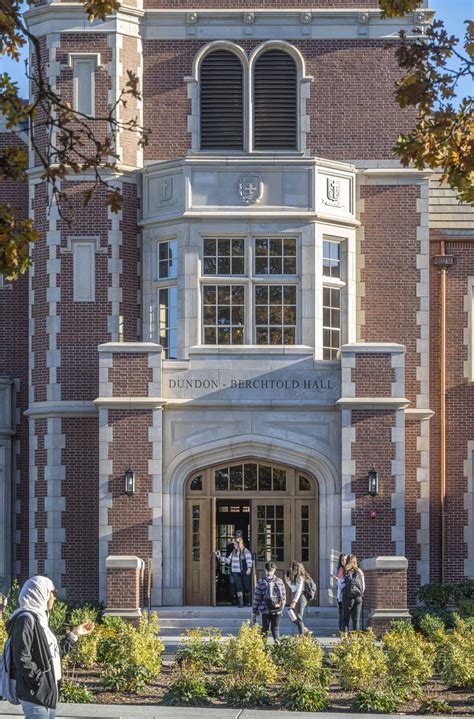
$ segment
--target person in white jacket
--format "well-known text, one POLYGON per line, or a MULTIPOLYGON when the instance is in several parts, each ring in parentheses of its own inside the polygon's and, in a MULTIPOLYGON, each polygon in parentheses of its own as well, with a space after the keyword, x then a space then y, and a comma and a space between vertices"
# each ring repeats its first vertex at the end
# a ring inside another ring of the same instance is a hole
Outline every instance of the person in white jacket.
POLYGON ((223 558, 218 550, 215 555, 219 561, 224 560, 227 565, 229 565, 232 580, 235 585, 236 593, 239 607, 243 607, 244 603, 244 592, 245 594, 246 606, 250 606, 251 576, 253 562, 251 553, 245 546, 242 537, 237 537, 234 541, 234 549, 228 557, 223 558))

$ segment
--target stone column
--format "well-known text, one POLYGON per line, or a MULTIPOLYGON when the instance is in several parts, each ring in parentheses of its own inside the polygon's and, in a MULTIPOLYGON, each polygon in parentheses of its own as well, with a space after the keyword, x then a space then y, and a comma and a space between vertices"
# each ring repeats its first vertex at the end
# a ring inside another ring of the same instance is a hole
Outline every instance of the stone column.
POLYGON ((136 556, 109 556, 106 560, 106 574, 107 596, 105 615, 116 616, 131 620, 138 620, 141 615, 141 608, 143 601, 144 561, 136 556))
POLYGON ((397 556, 380 556, 366 559, 361 562, 361 567, 365 575, 366 589, 364 597, 364 610, 369 612, 367 625, 372 628, 377 636, 381 636, 389 627, 391 620, 400 619, 411 621, 411 617, 407 607, 407 577, 408 561, 405 557, 397 556))

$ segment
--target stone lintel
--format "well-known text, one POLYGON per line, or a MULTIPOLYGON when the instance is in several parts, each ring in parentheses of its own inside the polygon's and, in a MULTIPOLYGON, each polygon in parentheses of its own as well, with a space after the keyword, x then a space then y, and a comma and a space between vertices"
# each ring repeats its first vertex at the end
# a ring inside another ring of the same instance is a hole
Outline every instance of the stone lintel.
POLYGON ((109 555, 106 559, 106 569, 144 569, 144 561, 138 557, 130 555, 109 555))
MULTIPOLYGON (((379 556, 365 559, 361 563, 361 567, 363 571, 378 570, 399 570, 408 568, 408 561, 405 557, 399 556, 379 556)), ((390 609, 385 611, 391 611, 390 609)))
POLYGON ((150 342, 111 342, 98 345, 98 352, 115 353, 162 353, 162 346, 158 344, 150 342))

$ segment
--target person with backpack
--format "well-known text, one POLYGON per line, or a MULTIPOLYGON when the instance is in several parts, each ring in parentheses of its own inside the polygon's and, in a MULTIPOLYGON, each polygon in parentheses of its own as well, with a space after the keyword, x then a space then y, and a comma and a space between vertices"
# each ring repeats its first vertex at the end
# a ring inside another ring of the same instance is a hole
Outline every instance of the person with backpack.
POLYGON ((308 601, 311 601, 316 596, 316 585, 313 580, 307 573, 303 564, 296 562, 292 562, 290 571, 286 573, 285 580, 291 592, 291 601, 288 613, 289 618, 297 627, 299 634, 308 634, 312 633, 305 627, 303 620, 304 614, 308 601))
POLYGON ((363 597, 365 590, 365 581, 364 574, 358 566, 356 555, 349 554, 347 558, 344 570, 342 590, 342 598, 344 621, 344 632, 348 633, 350 620, 352 620, 352 627, 353 631, 359 631, 361 627, 363 597))
POLYGON ((253 623, 255 623, 259 614, 262 614, 262 631, 264 635, 268 635, 268 631, 270 627, 274 642, 279 644, 280 638, 279 628, 282 614, 286 600, 286 591, 283 581, 276 574, 277 565, 273 562, 267 562, 265 565, 265 576, 258 581, 254 592, 252 616, 253 623))
MULTIPOLYGON (((248 549, 245 546, 243 538, 240 536, 234 540, 234 548, 230 555, 224 559, 225 563, 229 566, 232 579, 235 585, 239 608, 244 606, 244 592, 246 606, 250 606, 251 579, 251 575, 253 563, 252 556, 248 549)), ((216 551, 216 556, 219 561, 223 561, 220 551, 216 551)))
POLYGON ((25 718, 55 719, 61 676, 61 657, 72 649, 80 636, 90 634, 94 628, 93 622, 87 621, 73 629, 63 642, 59 643, 48 624, 48 616, 57 597, 57 593, 53 583, 49 578, 42 576, 34 576, 25 582, 19 596, 19 608, 15 610, 6 623, 8 637, 1 660, 0 677, 0 687, 8 694, 5 698, 12 703, 21 704, 25 718))

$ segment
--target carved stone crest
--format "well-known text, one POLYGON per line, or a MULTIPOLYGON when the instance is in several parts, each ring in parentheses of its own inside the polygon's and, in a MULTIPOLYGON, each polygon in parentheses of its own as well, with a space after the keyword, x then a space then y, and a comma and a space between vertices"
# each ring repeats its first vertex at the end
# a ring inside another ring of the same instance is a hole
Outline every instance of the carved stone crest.
POLYGON ((341 193, 341 184, 339 179, 332 177, 327 177, 326 192, 326 199, 323 200, 323 204, 334 207, 341 207, 340 197, 341 193))
POLYGON ((243 18, 245 24, 253 24, 255 20, 255 13, 253 12, 245 12, 243 18))
POLYGON ((158 186, 158 205, 163 206, 168 204, 172 204, 173 198, 173 177, 164 177, 159 180, 158 186))
POLYGON ((239 177, 238 188, 239 195, 244 204, 248 205, 258 202, 261 198, 263 191, 263 180, 260 175, 252 174, 244 174, 239 177))
POLYGON ((310 24, 312 21, 312 12, 302 12, 300 16, 300 20, 302 24, 310 24))
POLYGON ((190 12, 192 13, 187 13, 186 18, 186 23, 189 25, 194 25, 196 24, 198 19, 197 14, 196 12, 190 12))

